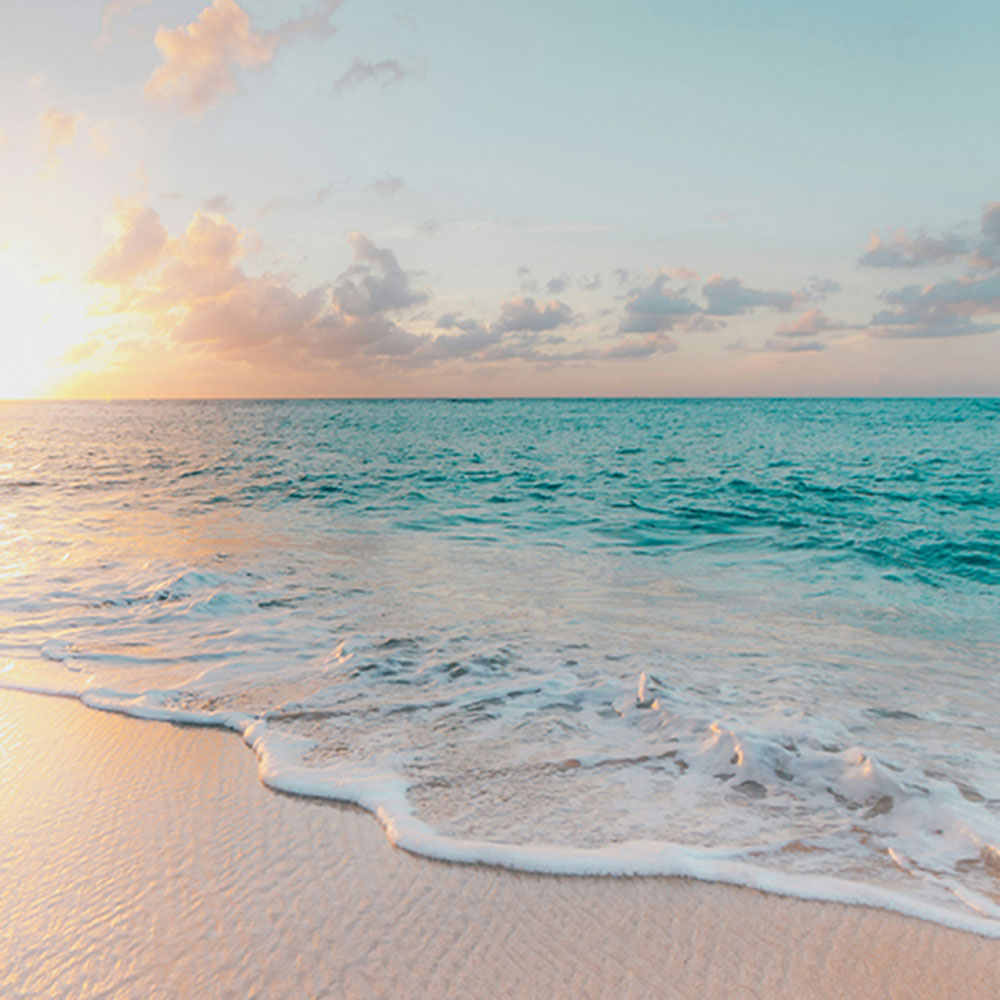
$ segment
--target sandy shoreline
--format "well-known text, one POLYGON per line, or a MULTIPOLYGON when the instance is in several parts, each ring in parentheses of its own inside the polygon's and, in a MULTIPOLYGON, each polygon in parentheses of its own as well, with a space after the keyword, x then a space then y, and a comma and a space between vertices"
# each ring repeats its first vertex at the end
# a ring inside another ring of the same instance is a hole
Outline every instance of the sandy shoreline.
POLYGON ((357 809, 276 794, 259 784, 252 754, 234 733, 135 720, 90 710, 71 700, 0 691, 0 994, 6 997, 696 997, 993 997, 1000 977, 1000 942, 877 910, 781 898, 750 890, 670 878, 624 879, 539 876, 428 861, 391 848, 374 819, 357 809))

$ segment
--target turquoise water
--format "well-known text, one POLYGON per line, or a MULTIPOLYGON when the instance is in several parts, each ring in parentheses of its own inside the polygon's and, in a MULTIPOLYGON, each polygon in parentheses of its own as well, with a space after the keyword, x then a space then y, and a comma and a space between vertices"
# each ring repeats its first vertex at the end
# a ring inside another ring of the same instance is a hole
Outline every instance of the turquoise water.
POLYGON ((429 853, 559 870, 678 871, 829 898, 857 898, 952 922, 1000 928, 1000 785, 996 723, 1000 706, 1000 401, 990 400, 501 400, 79 403, 19 403, 0 406, 0 683, 76 694, 94 706, 235 726, 265 760, 268 781, 294 790, 364 801, 402 845, 429 853))

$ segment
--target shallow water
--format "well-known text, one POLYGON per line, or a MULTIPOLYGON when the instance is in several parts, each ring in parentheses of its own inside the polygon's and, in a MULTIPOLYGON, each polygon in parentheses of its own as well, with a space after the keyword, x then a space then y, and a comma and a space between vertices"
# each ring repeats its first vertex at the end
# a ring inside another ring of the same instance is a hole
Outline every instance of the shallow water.
POLYGON ((262 758, 265 779, 281 788, 356 800, 373 810, 399 844, 425 853, 546 870, 691 873, 824 898, 857 899, 1000 935, 1000 779, 996 722, 1000 705, 1000 403, 991 400, 509 401, 23 403, 0 406, 0 683, 78 694, 92 706, 238 727, 262 758))

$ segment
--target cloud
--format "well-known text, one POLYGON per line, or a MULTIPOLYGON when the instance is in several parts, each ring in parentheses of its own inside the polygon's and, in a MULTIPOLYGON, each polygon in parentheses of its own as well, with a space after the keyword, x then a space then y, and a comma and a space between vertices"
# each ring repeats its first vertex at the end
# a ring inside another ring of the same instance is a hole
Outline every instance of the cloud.
POLYGON ((984 207, 981 219, 981 232, 986 239, 996 244, 1000 244, 1000 201, 989 203, 984 207))
MULTIPOLYGON (((672 329, 702 311, 700 306, 689 298, 686 289, 674 291, 665 287, 670 280, 668 275, 660 273, 646 286, 631 289, 627 294, 625 308, 626 315, 620 326, 620 333, 655 333, 672 329)), ((627 277, 627 271, 622 276, 627 277)))
POLYGON ((869 327, 872 336, 895 338, 918 338, 963 336, 993 332, 1000 328, 996 323, 975 323, 972 317, 1000 314, 1000 272, 980 278, 967 275, 925 286, 909 285, 897 290, 883 293, 882 298, 894 308, 874 314, 869 327))
POLYGON ((287 347, 295 349, 294 337, 308 331, 313 323, 319 321, 326 299, 324 288, 316 288, 300 296, 285 284, 273 280, 244 278, 215 294, 188 303, 186 313, 173 328, 173 337, 180 342, 208 343, 222 351, 244 353, 249 349, 287 341, 287 347))
POLYGON ((859 265, 888 268, 911 268, 950 263, 963 257, 971 268, 992 270, 1000 267, 1000 202, 992 202, 984 206, 980 221, 979 237, 967 237, 955 232, 948 232, 934 237, 920 229, 911 237, 904 228, 885 239, 873 232, 870 239, 868 250, 859 260, 859 265))
POLYGON ((238 90, 235 67, 257 70, 272 59, 278 45, 277 37, 257 34, 251 29, 249 15, 233 0, 214 0, 188 25, 174 29, 158 28, 153 41, 163 57, 163 64, 153 74, 144 88, 148 97, 163 103, 177 102, 187 112, 200 113, 238 90))
POLYGON ((550 294, 555 295, 562 294, 570 284, 571 280, 571 276, 564 272, 563 273, 550 279, 546 284, 546 291, 550 294))
POLYGON ((486 327, 478 321, 473 319, 463 319, 459 314, 453 313, 447 313, 440 315, 435 325, 440 329, 457 329, 469 333, 479 331, 486 331, 486 327))
POLYGON ((981 216, 981 230, 982 240, 970 259, 970 263, 973 267, 989 269, 1000 268, 1000 202, 993 202, 986 205, 981 216))
POLYGON ((780 326, 774 331, 777 336, 785 338, 815 337, 825 333, 857 328, 840 322, 829 319, 820 309, 814 308, 805 311, 799 317, 780 326))
POLYGON ((602 356, 610 360, 636 360, 645 359, 659 353, 668 353, 677 350, 678 346, 674 340, 668 336, 656 334, 640 340, 632 339, 623 341, 605 351, 602 356))
POLYGON ((829 345, 826 341, 815 339, 806 340, 800 339, 788 339, 788 334, 779 334, 778 337, 768 339, 759 346, 751 346, 742 338, 723 345, 725 350, 749 355, 754 354, 780 353, 789 354, 811 354, 826 350, 829 345))
POLYGON ((536 294, 539 290, 539 282, 533 275, 531 269, 525 265, 520 265, 515 272, 520 290, 525 293, 536 294))
POLYGON ((485 364, 497 364, 513 361, 526 361, 549 367, 574 362, 592 360, 600 355, 592 349, 553 351, 552 346, 564 344, 565 339, 546 330, 504 330, 503 318, 510 303, 503 303, 501 307, 501 320, 488 326, 477 320, 464 318, 450 312, 438 317, 437 329, 457 332, 437 335, 425 342, 405 363, 410 367, 424 366, 441 361, 461 360, 468 363, 485 364))
POLYGON ((318 0, 314 10, 306 10, 298 17, 283 23, 273 34, 277 36, 281 45, 303 36, 315 41, 323 41, 333 36, 337 29, 331 24, 331 18, 342 4, 343 0, 318 0))
POLYGON ((826 350, 827 344, 819 340, 797 341, 767 339, 762 350, 770 352, 793 353, 810 353, 826 350))
POLYGON ((234 0, 213 0, 192 23, 171 29, 162 26, 157 29, 154 42, 164 61, 146 83, 145 92, 150 99, 165 104, 175 104, 188 113, 199 114, 238 91, 237 69, 256 70, 270 62, 280 47, 298 37, 310 37, 321 41, 335 32, 329 20, 339 3, 335 0, 328 0, 317 10, 285 23, 273 31, 260 33, 253 31, 248 13, 234 0))
POLYGON ((427 300, 427 294, 412 287, 410 274, 401 269, 393 251, 376 246, 370 238, 357 232, 349 237, 355 260, 332 284, 323 284, 299 294, 286 275, 247 276, 240 264, 250 234, 240 231, 223 216, 196 212, 184 233, 170 239, 153 209, 130 202, 120 206, 116 219, 120 229, 118 240, 101 255, 91 272, 90 279, 118 292, 111 311, 146 315, 157 333, 195 348, 243 360, 296 366, 308 365, 311 360, 410 355, 428 339, 408 332, 397 325, 394 316, 427 300))
POLYGON ((119 233, 116 242, 101 255, 90 272, 91 280, 100 284, 117 285, 128 282, 156 265, 167 243, 167 232, 155 211, 134 201, 119 202, 115 223, 119 233))
POLYGON ((869 331, 870 336, 882 339, 935 339, 987 334, 1000 330, 1000 324, 984 324, 943 316, 937 321, 930 314, 923 322, 914 324, 895 325, 889 320, 879 321, 878 317, 874 318, 869 331))
POLYGON ((992 201, 984 208, 980 226, 983 236, 991 243, 1000 246, 1000 201, 992 201))
POLYGON ((699 273, 692 269, 684 266, 671 266, 673 267, 664 268, 663 272, 672 278, 691 283, 699 281, 699 273))
POLYGON ((61 111, 55 108, 51 108, 40 115, 40 130, 42 139, 49 154, 55 154, 61 146, 70 145, 74 141, 78 124, 84 117, 80 114, 73 114, 61 111))
POLYGON ((337 95, 367 82, 380 81, 383 88, 399 82, 407 76, 413 75, 413 70, 406 68, 395 59, 386 59, 376 62, 355 58, 346 72, 334 82, 331 93, 337 95))
POLYGON ((565 303, 556 300, 545 304, 536 303, 535 299, 529 296, 522 297, 518 296, 501 304, 499 319, 492 326, 493 330, 501 333, 510 332, 540 332, 553 330, 571 323, 575 318, 571 308, 565 303))
MULTIPOLYGON (((497 320, 491 324, 452 313, 441 314, 433 330, 412 330, 403 324, 409 312, 427 303, 430 294, 415 284, 418 274, 404 269, 393 251, 359 232, 348 237, 354 260, 333 280, 300 293, 294 286, 294 275, 266 273, 254 277, 243 269, 243 256, 254 235, 240 230, 222 215, 197 211, 184 232, 170 238, 155 210, 133 201, 120 203, 116 214, 117 238, 96 261, 89 278, 108 290, 107 311, 123 316, 146 317, 155 344, 182 346, 196 357, 225 359, 262 370, 320 371, 338 366, 402 370, 452 363, 493 364, 521 360, 544 366, 597 359, 603 355, 595 349, 572 349, 558 331, 577 319, 566 303, 517 298, 501 303, 497 320)), ((659 342, 651 350, 667 349, 659 342)))
POLYGON ((205 200, 202 204, 202 210, 209 213, 213 213, 226 214, 232 211, 232 206, 227 194, 221 193, 213 196, 205 200))
MULTIPOLYGON (((674 276, 690 283, 699 279, 697 273, 691 269, 680 267, 662 270, 647 284, 631 288, 625 296, 625 314, 619 326, 619 334, 632 333, 662 335, 667 331, 712 332, 725 326, 727 318, 761 308, 786 311, 811 298, 808 291, 787 292, 755 289, 745 286, 742 279, 713 276, 700 288, 706 302, 703 306, 693 298, 690 284, 675 290, 667 287, 674 276)), ((632 276, 625 269, 619 269, 613 274, 621 283, 632 276)))
MULTIPOLYGON (((574 285, 581 291, 596 291, 602 287, 602 278, 599 273, 587 274, 576 276, 564 271, 545 282, 545 289, 548 294, 555 295, 561 294, 574 285)), ((518 275, 527 278, 530 274, 530 270, 526 268, 518 268, 518 275)), ((534 286, 529 290, 537 291, 537 282, 525 281, 522 286, 530 284, 534 286)))
POLYGON ((405 185, 403 179, 390 173, 386 173, 369 185, 369 190, 383 197, 389 197, 399 192, 405 185))
POLYGON ((762 290, 746 287, 740 278, 723 278, 719 275, 713 275, 702 288, 702 292, 708 304, 706 314, 717 316, 729 316, 744 313, 760 307, 771 308, 781 311, 788 311, 808 299, 808 294, 803 292, 792 293, 768 290, 762 290))
POLYGON ((437 336, 423 349, 423 355, 426 360, 433 358, 456 358, 467 357, 478 354, 500 343, 504 335, 496 330, 491 330, 478 321, 471 319, 463 319, 450 313, 440 316, 436 324, 439 329, 453 330, 458 329, 459 333, 446 336, 437 336))
POLYGON ((151 0, 106 0, 101 13, 101 33, 95 40, 95 46, 99 48, 105 47, 112 41, 111 26, 114 21, 125 17, 140 6, 148 6, 151 0))
POLYGON ((61 359, 62 363, 69 365, 76 364, 92 356, 103 344, 102 338, 98 337, 92 337, 79 343, 70 346, 64 353, 61 359))
MULTIPOLYGON (((725 279, 718 275, 711 277, 700 289, 707 303, 704 307, 693 300, 687 287, 675 291, 666 287, 671 280, 670 273, 661 272, 647 285, 631 289, 626 296, 625 317, 620 326, 621 333, 652 333, 675 329, 711 331, 723 325, 715 317, 728 317, 763 307, 786 311, 807 299, 809 293, 770 291, 749 288, 738 278, 725 279)), ((674 273, 687 280, 697 277, 696 273, 687 269, 674 269, 674 273)))
POLYGON ((1000 328, 995 320, 981 321, 983 317, 1000 317, 1000 201, 984 205, 980 221, 980 232, 974 240, 950 234, 935 238, 921 236, 910 240, 901 230, 883 256, 897 262, 881 266, 908 267, 926 263, 947 263, 959 256, 964 256, 967 268, 966 274, 923 285, 912 284, 882 293, 881 298, 891 307, 875 313, 867 327, 870 336, 891 339, 959 337, 991 333, 1000 328))
POLYGON ((259 211, 259 217, 263 217, 273 212, 304 208, 309 209, 319 207, 326 204, 335 189, 335 184, 331 182, 318 190, 311 196, 302 198, 298 197, 281 196, 270 199, 259 211))
POLYGON ((827 296, 841 292, 843 290, 843 286, 837 282, 830 279, 822 278, 815 276, 810 279, 807 289, 810 298, 814 300, 826 298, 827 296))
POLYGON ((946 233, 939 236, 931 236, 921 230, 910 237, 903 228, 890 237, 882 239, 877 232, 872 232, 866 253, 858 260, 859 266, 889 268, 910 268, 947 263, 971 251, 972 247, 967 238, 955 233, 946 233))
POLYGON ((369 316, 384 312, 408 308, 425 303, 429 297, 426 293, 412 288, 409 274, 401 268, 392 250, 377 247, 369 237, 360 233, 353 233, 347 238, 355 255, 355 264, 340 277, 334 293, 339 309, 349 316, 369 316))

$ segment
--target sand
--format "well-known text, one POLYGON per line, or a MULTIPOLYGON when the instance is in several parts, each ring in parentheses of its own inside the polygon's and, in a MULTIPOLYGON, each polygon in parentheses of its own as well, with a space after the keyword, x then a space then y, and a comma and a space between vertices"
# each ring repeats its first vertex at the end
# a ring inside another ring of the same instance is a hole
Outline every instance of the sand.
POLYGON ((779 898, 751 890, 670 878, 640 879, 549 877, 429 861, 392 848, 374 819, 358 809, 275 794, 260 784, 252 752, 233 733, 136 720, 90 710, 73 701, 0 690, 0 997, 443 997, 994 998, 1000 990, 1000 942, 878 910, 779 898))

